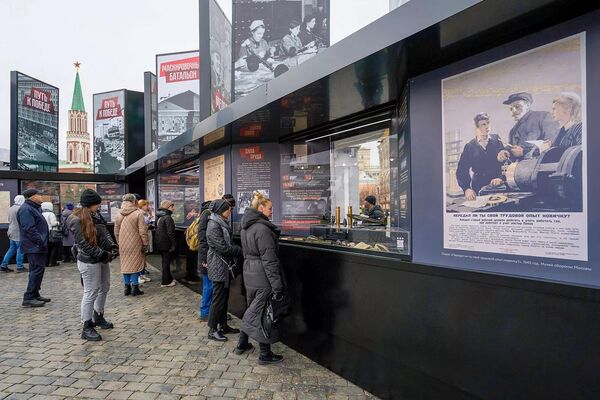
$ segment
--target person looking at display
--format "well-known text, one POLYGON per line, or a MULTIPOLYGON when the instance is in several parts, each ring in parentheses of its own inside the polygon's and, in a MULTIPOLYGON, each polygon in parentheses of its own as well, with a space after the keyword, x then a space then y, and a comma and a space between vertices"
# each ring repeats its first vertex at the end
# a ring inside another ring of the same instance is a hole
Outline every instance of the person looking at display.
POLYGON ((115 221, 115 236, 119 245, 121 262, 120 263, 125 288, 124 293, 125 296, 131 295, 136 296, 145 294, 139 288, 139 275, 145 266, 145 254, 148 247, 148 227, 145 221, 143 213, 138 209, 136 198, 134 194, 125 194, 123 197, 122 208, 115 221))
POLYGON ((239 333, 239 331, 227 325, 227 312, 230 282, 232 275, 230 271, 233 267, 235 260, 242 257, 242 248, 233 242, 231 228, 228 222, 232 212, 231 206, 226 200, 218 199, 211 203, 210 208, 211 214, 208 221, 206 235, 208 246, 207 262, 208 276, 213 285, 212 298, 208 319, 209 332, 207 338, 222 342, 228 340, 225 334, 232 333, 239 333))
MULTIPOLYGON (((138 200, 138 207, 144 216, 144 220, 148 228, 148 244, 147 253, 152 253, 153 249, 153 237, 152 233, 154 229, 154 218, 148 201, 144 199, 138 200)), ((139 284, 152 281, 145 265, 139 276, 139 284)))
POLYGON ((366 196, 363 205, 366 215, 370 218, 376 220, 385 220, 385 215, 380 205, 376 204, 377 202, 376 197, 372 195, 368 195, 370 196, 366 196))
POLYGON ((81 338, 90 341, 99 341, 103 339, 94 328, 98 327, 105 329, 112 329, 113 325, 104 318, 105 303, 110 286, 110 263, 118 254, 118 248, 108 231, 104 220, 98 212, 102 199, 93 189, 85 189, 80 198, 81 207, 75 210, 66 221, 74 238, 74 252, 76 256, 78 269, 81 275, 83 286, 83 295, 81 303, 81 319, 84 323, 81 338))
POLYGON ((456 176, 459 185, 463 191, 466 200, 475 200, 480 189, 487 185, 498 186, 504 183, 501 167, 502 163, 498 161, 497 156, 499 152, 503 151, 504 146, 497 135, 490 134, 491 130, 489 114, 483 112, 476 114, 474 118, 475 128, 475 137, 465 145, 459 159, 456 176))
POLYGON ((283 356, 275 354, 271 351, 271 344, 279 342, 279 331, 276 323, 263 325, 263 311, 271 298, 283 299, 286 295, 286 285, 278 254, 278 243, 281 230, 270 221, 273 213, 273 206, 272 201, 259 192, 255 192, 251 206, 245 210, 242 220, 241 241, 244 254, 243 274, 247 297, 247 308, 243 316, 241 333, 235 350, 236 354, 241 354, 254 348, 249 342, 249 338, 256 340, 260 347, 259 364, 271 364, 283 361, 283 356))
MULTIPOLYGON (((74 238, 72 232, 68 229, 63 229, 64 235, 62 239, 63 255, 63 261, 66 262, 77 262, 73 257, 71 250, 74 244, 74 238)), ((61 214, 61 222, 62 226, 68 226, 67 221, 68 217, 73 214, 74 207, 73 203, 69 201, 66 205, 61 214)))
POLYGON ((177 246, 175 228, 175 223, 172 217, 175 206, 173 202, 169 200, 162 200, 156 214, 157 220, 155 234, 155 249, 161 253, 162 263, 162 274, 161 287, 172 287, 176 285, 176 281, 173 279, 170 268, 172 259, 174 259, 177 246))
POLYGON ((58 260, 59 247, 63 246, 62 245, 62 238, 57 239, 54 232, 59 231, 59 222, 53 210, 53 204, 50 202, 43 202, 41 206, 42 214, 46 220, 49 230, 49 236, 48 249, 46 263, 46 267, 59 265, 58 260))
POLYGON ((28 285, 21 304, 25 307, 41 307, 52 300, 40 296, 40 290, 46 265, 46 254, 48 250, 49 229, 46 220, 42 214, 41 209, 42 200, 41 193, 35 189, 27 189, 22 193, 26 200, 17 213, 17 219, 20 229, 19 234, 22 252, 28 257, 29 265, 29 276, 28 285))
POLYGON ((23 195, 17 195, 14 199, 14 204, 8 209, 8 217, 9 227, 7 231, 7 235, 10 243, 10 246, 4 257, 0 267, 0 271, 5 272, 12 272, 13 270, 8 267, 8 265, 12 257, 16 254, 16 272, 23 272, 27 269, 24 268, 24 256, 21 250, 19 232, 19 225, 17 219, 17 214, 20 207, 26 201, 23 195))

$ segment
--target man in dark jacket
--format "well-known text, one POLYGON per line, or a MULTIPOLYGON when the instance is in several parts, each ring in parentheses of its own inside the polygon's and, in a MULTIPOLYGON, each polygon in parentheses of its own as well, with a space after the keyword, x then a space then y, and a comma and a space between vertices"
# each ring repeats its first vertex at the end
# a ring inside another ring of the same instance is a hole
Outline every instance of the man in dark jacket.
POLYGON ((169 200, 163 200, 161 203, 156 215, 157 219, 157 224, 155 232, 154 243, 155 249, 161 253, 162 259, 162 278, 161 287, 171 287, 176 285, 176 281, 172 277, 170 267, 172 259, 174 258, 177 245, 176 239, 175 224, 172 215, 174 208, 174 203, 169 200))
POLYGON ((509 144, 506 148, 498 154, 498 161, 503 162, 510 157, 512 161, 537 157, 539 153, 536 146, 528 141, 541 140, 549 140, 551 143, 557 135, 559 129, 558 125, 549 112, 541 111, 532 111, 531 106, 533 99, 532 94, 525 92, 513 93, 502 103, 509 106, 512 117, 516 121, 509 133, 509 144))
POLYGON ((381 205, 376 204, 376 200, 375 196, 370 195, 366 197, 363 205, 366 211, 369 218, 381 221, 385 220, 385 215, 383 211, 380 206, 381 205))
POLYGON ((49 229, 46 221, 41 212, 41 205, 42 201, 41 192, 35 189, 27 189, 22 193, 26 200, 17 213, 17 218, 19 225, 21 245, 22 252, 27 255, 29 262, 29 279, 27 289, 24 295, 22 305, 25 307, 40 307, 44 306, 46 302, 50 302, 50 298, 45 298, 40 295, 40 290, 45 269, 46 259, 46 254, 48 250, 49 229))
POLYGON ((266 326, 265 309, 268 302, 272 295, 281 296, 285 293, 285 283, 278 256, 278 243, 280 230, 268 220, 272 213, 272 203, 268 200, 257 208, 247 207, 242 220, 241 240, 244 254, 244 282, 247 294, 247 308, 243 316, 241 334, 235 351, 238 355, 252 348, 248 341, 249 337, 256 340, 260 346, 259 364, 275 363, 281 361, 284 357, 272 353, 270 345, 280 340, 277 325, 266 326))
POLYGON ((199 242, 198 257, 198 263, 200 271, 202 275, 202 297, 199 310, 200 320, 204 322, 208 321, 208 315, 212 299, 212 283, 208 277, 207 268, 207 264, 208 244, 206 236, 206 231, 209 218, 211 213, 209 207, 212 201, 206 201, 201 204, 201 209, 200 220, 198 226, 198 238, 199 242))

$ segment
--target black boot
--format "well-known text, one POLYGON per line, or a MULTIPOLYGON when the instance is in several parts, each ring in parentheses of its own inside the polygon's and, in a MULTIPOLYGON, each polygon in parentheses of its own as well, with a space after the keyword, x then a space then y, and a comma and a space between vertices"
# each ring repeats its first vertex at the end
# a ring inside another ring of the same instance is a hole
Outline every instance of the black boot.
POLYGON ((113 324, 105 320, 102 313, 97 313, 94 309, 93 317, 94 325, 95 327, 99 327, 102 329, 110 329, 115 328, 113 324))
POLYGON ((132 285, 132 296, 134 296, 143 295, 144 293, 139 289, 139 285, 132 285))
POLYGON ((260 343, 260 353, 258 361, 260 365, 272 364, 280 362, 283 360, 283 356, 279 355, 273 353, 269 344, 260 343))
POLYGON ((240 330, 229 326, 230 325, 226 324, 224 325, 219 325, 219 331, 223 334, 236 334, 240 333, 240 330))
POLYGON ((82 331, 81 338, 90 341, 101 341, 102 337, 98 334, 94 328, 94 326, 92 320, 89 320, 84 322, 83 330, 82 331))
POLYGON ((228 338, 224 336, 221 332, 212 328, 210 328, 208 334, 208 338, 214 340, 222 342, 224 342, 228 340, 228 338))
POLYGON ((129 284, 125 284, 124 289, 125 287, 124 291, 124 295, 127 296, 131 295, 131 290, 132 292, 131 285, 129 284))
POLYGON ((250 342, 249 344, 249 339, 248 335, 244 332, 241 332, 240 335, 238 343, 234 351, 236 355, 241 355, 247 351, 251 351, 254 347, 250 342))

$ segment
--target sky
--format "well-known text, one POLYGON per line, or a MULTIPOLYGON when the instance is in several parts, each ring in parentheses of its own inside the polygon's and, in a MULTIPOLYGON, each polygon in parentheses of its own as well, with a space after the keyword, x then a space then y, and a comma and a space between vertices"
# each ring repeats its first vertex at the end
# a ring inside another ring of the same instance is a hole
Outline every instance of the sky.
MULTIPOLYGON (((86 110, 88 114, 88 132, 92 133, 92 95, 96 93, 125 88, 143 92, 144 86, 143 75, 144 71, 155 71, 155 54, 198 49, 198 0, 176 0, 169 2, 154 0, 105 0, 98 2, 75 0, 1 0, 0 7, 0 148, 10 148, 10 71, 16 70, 58 87, 60 91, 59 142, 59 159, 66 159, 66 132, 68 128, 68 110, 71 105, 75 75, 74 61, 81 62, 80 76, 86 110)), ((331 0, 331 41, 332 45, 387 13, 389 9, 389 0, 331 0)), ((231 18, 231 0, 217 0, 227 16, 231 18)))

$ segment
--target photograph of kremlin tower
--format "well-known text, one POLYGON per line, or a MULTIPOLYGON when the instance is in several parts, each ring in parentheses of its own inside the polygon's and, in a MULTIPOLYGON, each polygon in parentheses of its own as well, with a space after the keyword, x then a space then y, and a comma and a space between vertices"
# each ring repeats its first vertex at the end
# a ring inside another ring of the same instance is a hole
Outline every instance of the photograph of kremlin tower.
POLYGON ((66 137, 66 160, 60 160, 59 167, 59 172, 67 172, 92 173, 91 154, 91 144, 90 135, 87 128, 87 113, 85 109, 79 74, 80 62, 75 62, 76 74, 71 108, 68 112, 68 129, 66 137))

